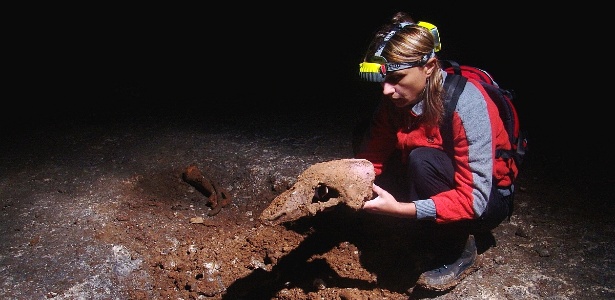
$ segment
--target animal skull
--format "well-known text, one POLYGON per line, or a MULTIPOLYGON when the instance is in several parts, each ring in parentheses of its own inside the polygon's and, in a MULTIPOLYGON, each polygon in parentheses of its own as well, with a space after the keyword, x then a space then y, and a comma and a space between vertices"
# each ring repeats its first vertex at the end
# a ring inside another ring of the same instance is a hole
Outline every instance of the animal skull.
POLYGON ((362 159, 340 159, 315 164, 311 166, 298 176, 297 182, 290 188, 275 198, 272 202, 261 214, 260 219, 263 224, 274 225, 295 220, 307 216, 312 216, 319 212, 342 203, 356 210, 361 209, 365 201, 370 200, 373 196, 372 188, 375 177, 373 165, 369 161, 362 159))

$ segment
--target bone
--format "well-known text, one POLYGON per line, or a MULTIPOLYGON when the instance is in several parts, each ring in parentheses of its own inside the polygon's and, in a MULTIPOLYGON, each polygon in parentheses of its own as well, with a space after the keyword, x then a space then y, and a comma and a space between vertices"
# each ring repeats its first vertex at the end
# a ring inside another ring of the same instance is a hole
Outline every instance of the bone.
POLYGON ((262 213, 259 219, 263 224, 271 226, 296 220, 300 218, 311 216, 337 205, 343 204, 355 210, 361 209, 365 201, 372 199, 373 195, 372 187, 375 177, 373 165, 369 161, 362 159, 341 159, 314 164, 299 175, 296 182, 292 187, 276 197, 262 213))
POLYGON ((191 185, 208 198, 206 205, 211 207, 211 209, 208 213, 209 216, 214 216, 220 212, 222 208, 226 207, 233 200, 229 193, 200 171, 196 165, 190 164, 182 175, 184 181, 191 185))

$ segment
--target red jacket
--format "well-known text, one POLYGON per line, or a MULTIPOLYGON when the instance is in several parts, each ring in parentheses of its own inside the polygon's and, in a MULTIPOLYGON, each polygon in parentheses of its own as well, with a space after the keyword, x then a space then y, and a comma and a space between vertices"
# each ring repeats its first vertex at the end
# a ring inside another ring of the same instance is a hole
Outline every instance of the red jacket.
MULTIPOLYGON (((431 199, 423 199, 415 201, 418 219, 432 219, 439 223, 444 223, 480 217, 484 211, 493 185, 504 188, 510 186, 518 171, 513 160, 505 161, 495 157, 495 149, 511 149, 510 144, 497 108, 479 82, 469 79, 459 99, 453 118, 454 155, 456 188, 432 196, 431 199)), ((416 117, 422 113, 423 103, 419 102, 410 110, 396 108, 389 99, 383 98, 373 118, 370 138, 356 157, 369 160, 374 166, 376 175, 381 174, 385 163, 393 152, 398 148, 402 153, 402 162, 406 161, 410 151, 418 147, 430 147, 444 150, 439 127, 416 122, 416 117)))

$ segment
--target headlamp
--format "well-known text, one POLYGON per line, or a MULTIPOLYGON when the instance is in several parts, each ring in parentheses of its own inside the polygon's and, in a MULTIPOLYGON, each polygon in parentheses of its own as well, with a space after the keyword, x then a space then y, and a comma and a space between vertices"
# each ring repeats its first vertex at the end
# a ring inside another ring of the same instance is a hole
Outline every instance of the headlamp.
POLYGON ((430 23, 422 21, 420 21, 416 24, 419 26, 429 29, 432 34, 434 37, 434 51, 437 52, 441 50, 441 45, 439 36, 439 32, 436 26, 430 23))
POLYGON ((416 24, 408 22, 401 23, 396 27, 387 33, 382 42, 377 49, 374 56, 370 57, 360 64, 360 77, 365 80, 375 82, 383 82, 387 73, 414 67, 425 65, 429 59, 435 55, 435 53, 441 49, 441 44, 439 38, 439 33, 436 26, 430 23, 421 21, 416 24), (428 29, 434 37, 434 50, 422 57, 420 61, 411 62, 391 63, 381 56, 383 50, 390 39, 401 29, 409 25, 417 25, 428 29))

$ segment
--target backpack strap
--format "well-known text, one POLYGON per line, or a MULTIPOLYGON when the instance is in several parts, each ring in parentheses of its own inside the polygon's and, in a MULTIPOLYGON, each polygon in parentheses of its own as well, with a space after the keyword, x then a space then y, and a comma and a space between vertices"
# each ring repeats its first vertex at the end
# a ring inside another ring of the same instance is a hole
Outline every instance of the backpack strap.
POLYGON ((461 75, 461 67, 459 63, 453 60, 440 60, 440 62, 442 69, 447 69, 445 68, 450 67, 453 69, 454 73, 454 74, 461 75))
POLYGON ((446 92, 445 101, 444 103, 445 113, 443 121, 440 127, 440 132, 443 139, 443 147, 452 159, 453 155, 453 128, 452 121, 454 112, 460 95, 464 90, 467 80, 468 79, 460 75, 452 74, 447 74, 444 82, 443 87, 446 92))

